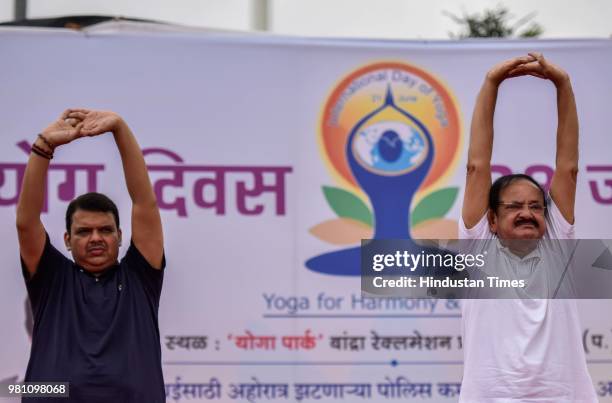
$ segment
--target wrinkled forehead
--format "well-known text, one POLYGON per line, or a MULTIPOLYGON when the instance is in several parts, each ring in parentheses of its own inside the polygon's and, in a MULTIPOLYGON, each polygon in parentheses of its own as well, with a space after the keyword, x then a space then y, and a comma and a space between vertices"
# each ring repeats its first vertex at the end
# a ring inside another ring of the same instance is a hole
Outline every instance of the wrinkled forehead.
POLYGON ((502 202, 538 202, 543 203, 544 201, 542 191, 533 183, 527 180, 521 179, 512 182, 501 191, 500 198, 502 202))
POLYGON ((116 228, 114 217, 111 212, 100 212, 77 209, 72 216, 72 228, 81 227, 93 228, 97 228, 107 226, 111 226, 114 228, 116 228))

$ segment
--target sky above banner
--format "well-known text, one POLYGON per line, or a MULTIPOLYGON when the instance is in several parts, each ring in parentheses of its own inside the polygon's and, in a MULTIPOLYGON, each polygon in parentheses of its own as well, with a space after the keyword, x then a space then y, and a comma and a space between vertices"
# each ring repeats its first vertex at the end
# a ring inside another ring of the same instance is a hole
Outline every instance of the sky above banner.
MULTIPOLYGON (((458 32, 458 27, 442 12, 446 11, 459 15, 464 11, 470 14, 503 5, 507 6, 515 18, 511 21, 516 21, 532 12, 536 13, 535 20, 545 28, 542 38, 581 38, 590 37, 609 38, 612 32, 608 23, 612 17, 612 3, 606 0, 586 0, 578 3, 570 0, 519 0, 509 1, 471 0, 460 2, 448 0, 423 1, 419 2, 400 0, 271 0, 267 2, 267 17, 268 31, 272 33, 303 36, 413 39, 448 39, 448 32, 458 32)), ((180 6, 163 0, 146 0, 125 2, 120 0, 97 0, 93 1, 65 0, 51 2, 44 0, 28 0, 28 18, 43 18, 66 15, 83 15, 92 14, 133 17, 201 27, 241 30, 251 30, 256 26, 257 10, 266 1, 242 0, 182 0, 180 6)), ((12 1, 5 1, 0 4, 0 20, 9 21, 13 12, 12 1)))

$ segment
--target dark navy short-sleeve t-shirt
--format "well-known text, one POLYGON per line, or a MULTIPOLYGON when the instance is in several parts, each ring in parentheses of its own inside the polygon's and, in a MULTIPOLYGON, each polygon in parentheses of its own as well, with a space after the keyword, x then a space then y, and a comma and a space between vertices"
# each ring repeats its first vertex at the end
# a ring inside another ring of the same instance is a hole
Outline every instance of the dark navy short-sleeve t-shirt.
MULTIPOLYGON (((158 321, 158 309, 163 279, 165 260, 160 271, 150 266, 132 242, 122 261, 96 278, 67 258, 52 246, 48 237, 36 274, 31 279, 22 261, 22 269, 33 311, 34 323, 31 353, 25 378, 29 382, 57 381, 70 383, 70 398, 60 401, 94 403, 165 402, 165 392, 161 364, 161 351, 158 321)), ((31 402, 42 402, 40 398, 32 398, 31 402)))

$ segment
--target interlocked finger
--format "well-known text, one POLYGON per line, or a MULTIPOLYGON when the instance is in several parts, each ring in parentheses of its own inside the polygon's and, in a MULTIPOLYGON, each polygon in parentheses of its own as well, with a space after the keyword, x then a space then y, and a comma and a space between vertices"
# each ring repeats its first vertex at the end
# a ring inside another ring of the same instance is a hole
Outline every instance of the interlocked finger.
POLYGON ((71 117, 67 117, 69 118, 64 119, 64 122, 69 125, 73 127, 77 127, 76 126, 79 122, 79 120, 71 117))
POLYGON ((71 118, 75 118, 80 120, 84 120, 86 118, 87 114, 84 112, 79 111, 71 110, 69 114, 67 115, 71 118))

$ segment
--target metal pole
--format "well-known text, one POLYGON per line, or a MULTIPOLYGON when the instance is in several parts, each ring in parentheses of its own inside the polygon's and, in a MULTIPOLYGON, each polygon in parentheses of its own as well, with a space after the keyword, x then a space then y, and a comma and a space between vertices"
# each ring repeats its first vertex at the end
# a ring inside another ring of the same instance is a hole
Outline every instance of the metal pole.
POLYGON ((14 20, 18 21, 27 19, 27 0, 14 0, 14 20))
POLYGON ((252 0, 251 28, 251 29, 259 31, 269 31, 269 0, 252 0))

